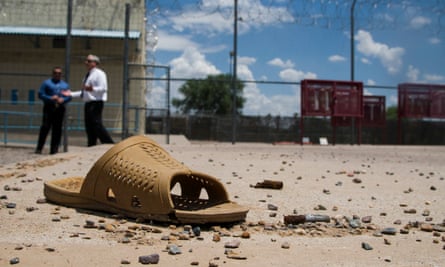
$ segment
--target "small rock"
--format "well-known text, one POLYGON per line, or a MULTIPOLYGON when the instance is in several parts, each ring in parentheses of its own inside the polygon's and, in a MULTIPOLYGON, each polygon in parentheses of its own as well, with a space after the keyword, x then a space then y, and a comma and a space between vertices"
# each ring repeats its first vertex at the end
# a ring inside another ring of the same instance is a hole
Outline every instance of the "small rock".
POLYGON ((247 239, 250 238, 250 233, 248 231, 244 231, 241 235, 241 238, 247 239))
POLYGON ((268 210, 270 210, 274 211, 278 210, 278 207, 277 206, 272 204, 268 204, 268 208, 267 206, 268 210))
POLYGON ((408 234, 409 233, 409 229, 408 229, 402 228, 404 229, 400 229, 400 233, 403 234, 408 234))
POLYGON ((433 225, 433 230, 439 232, 445 232, 445 226, 438 225, 434 224, 436 225, 433 225))
POLYGON ((432 232, 433 230, 433 226, 431 224, 427 223, 422 223, 420 226, 420 230, 427 232, 432 232))
POLYGON ((240 254, 231 250, 226 253, 227 254, 227 258, 241 260, 246 260, 247 258, 247 257, 240 254))
POLYGON ((195 226, 197 227, 192 228, 192 231, 195 236, 199 237, 201 233, 201 228, 199 226, 195 226))
POLYGON ((181 249, 177 246, 178 245, 173 244, 171 245, 169 245, 168 248, 168 253, 171 255, 183 254, 182 253, 181 249))
POLYGON ((404 210, 404 213, 409 214, 416 214, 417 213, 416 209, 412 208, 413 209, 408 209, 404 210))
POLYGON ((364 223, 371 223, 372 219, 372 216, 365 216, 360 220, 364 223))
POLYGON ((363 182, 362 181, 360 178, 355 178, 354 177, 353 182, 358 184, 363 182))
POLYGON ((364 242, 363 241, 361 245, 363 249, 368 250, 372 250, 373 249, 368 243, 364 242))
POLYGON ((17 257, 13 257, 15 258, 10 259, 9 263, 12 265, 20 263, 20 259, 17 257))
POLYGON ((123 259, 121 260, 121 264, 126 265, 132 264, 131 263, 129 260, 123 259))
POLYGON ((241 242, 238 240, 232 240, 232 241, 225 243, 225 246, 223 247, 228 248, 237 248, 239 247, 241 242))
POLYGON ((386 227, 388 228, 384 228, 381 232, 382 234, 389 235, 395 235, 397 232, 396 228, 390 227, 386 227))
POLYGON ((285 249, 289 249, 290 247, 290 246, 289 242, 284 242, 281 246, 281 248, 285 249))
POLYGON ((36 203, 39 204, 43 204, 47 203, 47 200, 44 198, 40 198, 36 200, 36 203))
POLYGON ((221 239, 221 238, 220 234, 216 233, 212 236, 214 237, 211 239, 215 242, 219 242, 221 239))
POLYGON ((104 228, 105 232, 115 232, 116 228, 117 227, 113 224, 108 223, 106 224, 105 224, 104 228))
POLYGON ((6 206, 6 208, 11 209, 17 208, 16 207, 16 203, 7 203, 6 206))
POLYGON ((314 210, 326 210, 328 209, 324 206, 320 204, 318 204, 315 208, 314 206, 314 210))
POLYGON ((159 254, 155 254, 157 253, 149 255, 143 256, 139 256, 139 263, 144 264, 158 264, 160 258, 159 254))

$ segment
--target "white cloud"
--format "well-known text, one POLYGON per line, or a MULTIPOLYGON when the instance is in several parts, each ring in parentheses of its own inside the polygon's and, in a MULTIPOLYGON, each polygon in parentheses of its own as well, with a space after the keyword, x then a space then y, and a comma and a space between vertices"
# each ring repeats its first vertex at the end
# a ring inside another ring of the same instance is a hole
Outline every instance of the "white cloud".
MULTIPOLYGON (((169 22, 176 31, 182 32, 189 30, 196 34, 200 34, 210 36, 221 33, 232 33, 233 29, 233 0, 203 0, 200 5, 201 9, 190 9, 183 12, 179 15, 169 16, 169 22)), ((239 34, 243 34, 253 27, 256 28, 262 26, 286 22, 293 22, 294 18, 285 7, 276 7, 263 5, 260 0, 245 0, 238 3, 238 16, 240 19, 238 25, 238 30, 239 34)))
POLYGON ((302 71, 293 69, 284 69, 286 70, 282 70, 279 74, 280 78, 284 80, 284 81, 295 82, 299 82, 304 79, 316 79, 317 77, 318 76, 314 73, 310 72, 306 72, 306 73, 302 71))
POLYGON ((432 82, 432 83, 445 81, 445 76, 434 74, 424 74, 423 76, 426 81, 428 82, 432 82))
POLYGON ((237 63, 239 64, 250 65, 255 63, 256 62, 256 58, 252 57, 240 57, 237 59, 237 63))
POLYGON ((194 47, 190 47, 185 49, 182 55, 178 58, 173 59, 169 64, 171 68, 172 75, 175 77, 179 77, 202 78, 208 75, 213 74, 219 74, 220 72, 212 63, 206 60, 205 56, 194 47))
POLYGON ((388 98, 387 96, 387 101, 386 105, 387 107, 392 106, 393 106, 397 105, 398 101, 398 96, 394 94, 390 95, 388 98))
POLYGON ((226 19, 217 13, 208 13, 204 11, 198 11, 195 10, 191 11, 187 11, 182 14, 178 16, 173 16, 169 17, 170 22, 172 27, 175 31, 182 32, 189 30, 196 34, 200 34, 205 35, 212 36, 218 33, 225 32, 232 32, 233 28, 233 23, 229 20, 226 19))
POLYGON ((402 47, 390 47, 386 44, 375 42, 372 37, 370 33, 362 30, 359 30, 355 38, 358 41, 357 50, 367 56, 371 56, 379 59, 381 63, 387 70, 390 74, 394 74, 398 72, 402 66, 402 57, 405 51, 402 47))
POLYGON ((418 69, 411 65, 408 66, 408 72, 407 70, 406 76, 410 82, 414 82, 418 81, 418 79, 420 72, 418 69))
POLYGON ((342 56, 338 55, 333 55, 331 56, 327 59, 331 62, 341 62, 346 61, 346 58, 342 56))
POLYGON ((419 79, 419 76, 421 76, 421 71, 417 68, 411 65, 409 65, 406 75, 410 83, 411 82, 416 82, 433 83, 437 83, 445 81, 445 76, 441 75, 433 74, 423 74, 422 77, 424 79, 419 79))
POLYGON ((157 44, 156 50, 175 51, 184 51, 185 48, 195 47, 195 48, 199 47, 199 44, 195 43, 196 42, 191 41, 191 37, 187 35, 175 35, 169 34, 163 31, 158 31, 158 36, 159 36, 157 44))
POLYGON ((271 60, 266 64, 270 64, 268 65, 284 68, 292 68, 294 67, 294 63, 291 61, 290 60, 284 61, 282 59, 278 58, 275 58, 271 60))
POLYGON ((422 28, 427 25, 431 24, 431 19, 426 17, 420 16, 418 16, 414 18, 410 21, 410 24, 411 28, 415 29, 419 29, 422 28))
POLYGON ((440 39, 436 37, 433 37, 428 40, 430 43, 435 45, 436 44, 442 43, 441 42, 441 40, 440 39))
POLYGON ((367 85, 376 85, 376 82, 374 80, 370 79, 367 80, 367 85))
MULTIPOLYGON (((205 55, 200 52, 195 47, 191 46, 186 48, 181 56, 173 59, 168 64, 171 68, 171 76, 177 78, 204 78, 208 75, 213 75, 221 73, 213 64, 206 60, 205 55)), ((150 107, 159 107, 159 105, 165 108, 164 104, 166 95, 164 84, 155 84, 153 89, 147 95, 147 105, 150 107)), ((175 81, 170 83, 171 97, 181 98, 183 96, 178 93, 178 88, 185 83, 175 81)))
POLYGON ((370 60, 367 58, 362 57, 360 61, 364 64, 372 64, 370 60))

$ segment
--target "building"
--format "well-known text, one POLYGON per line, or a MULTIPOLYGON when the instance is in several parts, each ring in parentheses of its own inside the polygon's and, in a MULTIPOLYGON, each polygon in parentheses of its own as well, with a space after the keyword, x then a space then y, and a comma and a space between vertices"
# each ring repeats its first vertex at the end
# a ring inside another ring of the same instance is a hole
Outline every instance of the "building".
MULTIPOLYGON (((89 54, 97 54, 101 60, 100 67, 107 72, 109 86, 108 103, 115 103, 115 108, 105 108, 103 116, 109 119, 111 129, 120 129, 122 124, 122 100, 124 84, 124 52, 126 3, 130 6, 128 61, 133 65, 129 67, 130 77, 145 77, 145 68, 141 65, 145 64, 145 0, 72 0, 72 9, 69 9, 69 0, 1 0, 0 5, 0 70, 0 98, 1 102, 10 101, 38 101, 37 92, 42 81, 49 77, 54 66, 69 67, 69 74, 67 78, 73 90, 79 90, 85 71, 84 59, 89 54), (71 43, 71 49, 67 58, 66 47, 67 26, 69 10, 72 10, 71 43)), ((145 102, 146 83, 142 80, 130 80, 128 97, 130 109, 128 126, 131 130, 136 124, 141 134, 145 128, 145 115, 136 116, 135 112, 143 110, 145 102)), ((12 108, 3 106, 2 110, 12 108)))

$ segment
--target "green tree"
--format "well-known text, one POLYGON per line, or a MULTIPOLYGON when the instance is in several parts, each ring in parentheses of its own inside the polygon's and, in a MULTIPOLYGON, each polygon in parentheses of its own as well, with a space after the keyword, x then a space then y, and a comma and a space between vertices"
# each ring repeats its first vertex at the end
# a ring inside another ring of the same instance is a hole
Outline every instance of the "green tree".
MULTIPOLYGON (((185 97, 183 99, 175 98, 172 99, 172 105, 178 109, 180 113, 189 114, 227 115, 231 114, 233 101, 232 94, 232 76, 228 74, 220 74, 218 75, 208 75, 206 79, 202 80, 189 80, 179 88, 179 92, 185 97)), ((242 96, 244 87, 244 83, 237 79, 236 82, 236 103, 237 113, 240 115, 246 99, 242 96)))
POLYGON ((387 108, 386 113, 386 119, 392 120, 396 120, 398 117, 398 110, 397 106, 391 106, 387 108))

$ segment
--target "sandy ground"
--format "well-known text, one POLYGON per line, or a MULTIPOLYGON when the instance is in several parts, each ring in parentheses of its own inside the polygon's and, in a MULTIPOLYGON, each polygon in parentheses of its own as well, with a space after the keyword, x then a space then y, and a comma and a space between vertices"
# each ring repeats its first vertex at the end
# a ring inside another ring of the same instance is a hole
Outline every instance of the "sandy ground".
POLYGON ((161 145, 174 157, 193 169, 215 176, 226 186, 231 199, 250 208, 246 222, 233 225, 201 226, 201 236, 192 235, 187 225, 172 225, 153 222, 142 223, 108 214, 73 209, 44 202, 43 181, 73 176, 84 176, 93 164, 112 145, 102 145, 91 148, 70 146, 69 152, 55 155, 33 155, 33 148, 0 147, 0 266, 8 266, 17 262, 16 266, 141 266, 139 256, 159 254, 158 266, 445 266, 445 146, 352 146, 348 145, 324 146, 315 145, 269 144, 190 143, 182 137, 174 137, 168 146, 160 140, 161 145), (331 216, 330 222, 308 223, 285 226, 283 216, 294 214, 318 214, 331 216), (252 186, 267 179, 281 181, 285 184, 281 190, 256 188, 252 186), (172 245, 182 253, 174 255, 172 245), (226 247, 236 242, 240 243, 231 249, 226 247), (97 227, 85 227, 88 221, 97 227), (108 227, 113 231, 103 230, 108 227))

